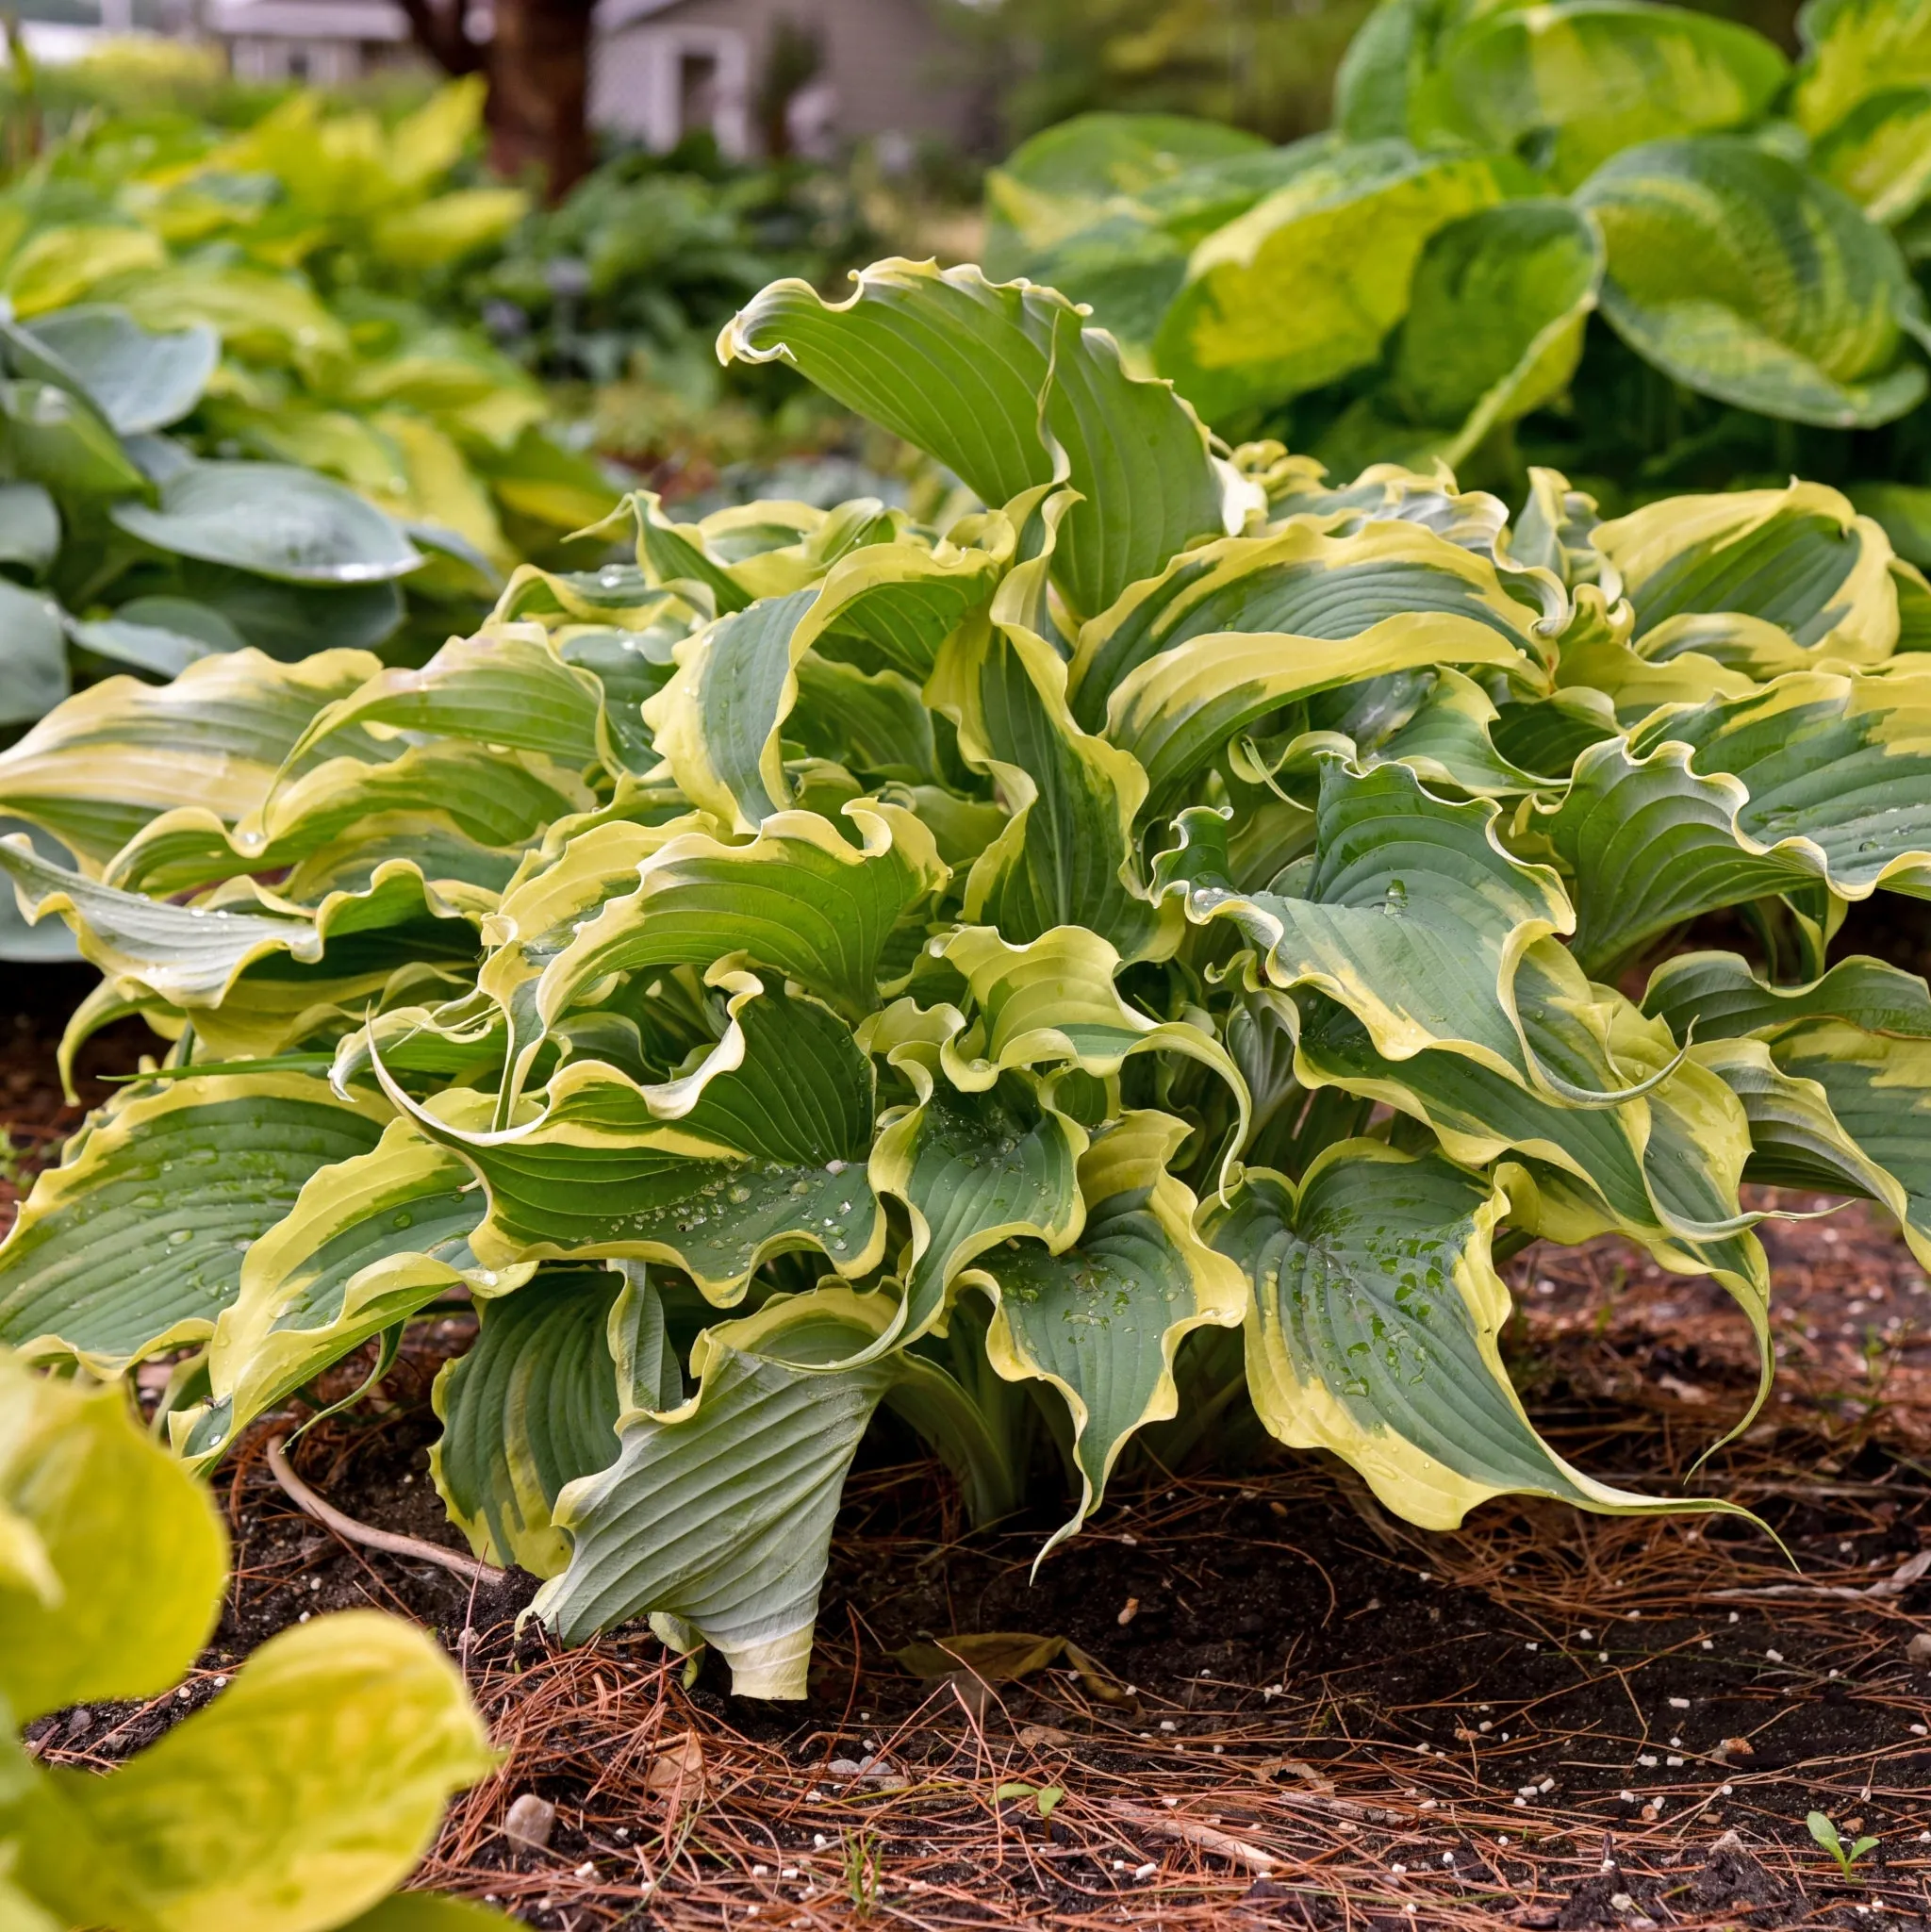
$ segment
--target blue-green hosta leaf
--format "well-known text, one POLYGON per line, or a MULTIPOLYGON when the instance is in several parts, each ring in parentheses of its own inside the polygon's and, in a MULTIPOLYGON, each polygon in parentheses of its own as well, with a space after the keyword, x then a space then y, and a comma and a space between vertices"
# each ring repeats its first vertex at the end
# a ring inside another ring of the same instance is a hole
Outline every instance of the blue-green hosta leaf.
POLYGON ((0 482, 0 565, 19 566, 36 578, 43 574, 58 553, 62 535, 58 509, 45 487, 34 482, 0 482))
POLYGON ((207 1358, 212 1398, 202 1409, 170 1415, 171 1437, 177 1451, 195 1459, 216 1456, 252 1421, 374 1335, 451 1289, 467 1288, 485 1296, 514 1283, 526 1269, 503 1274, 478 1267, 468 1244, 487 1205, 466 1164, 400 1121, 390 1123, 377 1146, 318 1170, 308 1178, 287 1213, 251 1246, 241 1263, 236 1297, 217 1317, 207 1358))
POLYGON ((1931 84, 1931 7, 1923 0, 1814 0, 1802 10, 1799 25, 1806 52, 1793 104, 1799 124, 1815 138, 1834 128, 1861 102, 1886 89, 1931 84))
POLYGON ((64 628, 58 609, 51 599, 0 577, 0 727, 36 721, 68 696, 71 686, 64 628))
POLYGON ((1146 775, 1137 761, 1101 735, 1081 730, 1067 707, 1065 661, 1041 634, 1033 596, 1044 591, 1048 552, 1013 570, 994 598, 990 622, 966 626, 950 639, 926 689, 927 702, 955 724, 962 758, 993 780, 1011 817, 976 860, 965 884, 965 916, 995 925, 1014 941, 1026 941, 1065 925, 1082 925, 1106 938, 1130 958, 1170 952, 1176 933, 1151 902, 1139 878, 1132 823, 1146 795, 1146 775))
POLYGON ((218 611, 253 647, 284 663, 293 663, 328 650, 371 650, 389 636, 404 616, 404 603, 399 583, 390 580, 338 584, 289 581, 184 556, 179 566, 184 586, 192 599, 218 611))
POLYGON ((104 863, 151 817, 180 805, 201 805, 225 819, 238 819, 261 802, 286 756, 318 710, 353 691, 381 669, 378 660, 361 652, 332 651, 287 667, 252 651, 211 656, 191 666, 173 683, 159 687, 125 676, 109 679, 72 699, 0 756, 0 805, 57 834, 86 859, 104 863))
POLYGON ((1747 697, 1664 710, 1629 739, 1598 744, 1578 760, 1570 792, 1542 824, 1572 883, 1576 910, 1576 950, 1592 972, 1636 952, 1655 936, 1707 910, 1824 883, 1840 898, 1860 900, 1881 885, 1922 891, 1931 850, 1931 761, 1921 748, 1931 675, 1901 670, 1867 678, 1795 672, 1747 697))
POLYGON ((1392 397, 1411 421, 1449 432, 1439 454, 1450 466, 1461 463, 1494 429, 1552 401, 1567 388, 1580 355, 1585 325, 1597 302, 1605 255, 1600 232, 1588 215, 1557 201, 1511 201, 1464 216, 1431 235, 1416 265, 1409 304, 1392 352, 1392 397))
POLYGON ((77 1141, 61 1165, 39 1176, 0 1254, 0 1342, 38 1357, 69 1356, 105 1377, 160 1348, 206 1339, 239 1290, 246 1251, 293 1208, 304 1185, 319 1170, 373 1148, 390 1110, 376 1096, 337 1097, 323 1081, 289 1072, 206 1076, 172 1081, 160 1093, 119 1102, 77 1141))
POLYGON ((21 325, 17 332, 41 353, 42 367, 21 367, 19 372, 74 387, 94 405, 116 434, 126 436, 163 429, 189 413, 197 404, 221 356, 220 338, 205 323, 172 334, 153 333, 138 324, 125 309, 107 303, 73 305, 21 325))
POLYGON ((1230 883, 1223 819, 1205 810, 1181 815, 1182 847, 1161 856, 1156 875, 1163 889, 1183 893, 1188 917, 1197 924, 1229 918, 1261 948, 1267 978, 1283 988, 1313 987, 1358 1014, 1379 1053, 1399 1061, 1428 1047, 1446 1047, 1514 1078, 1524 1052, 1512 988, 1519 961, 1535 941, 1570 932, 1576 918, 1554 870, 1513 859, 1495 837, 1496 807, 1483 799, 1450 804, 1432 796, 1407 767, 1394 762, 1362 774, 1335 757, 1322 760, 1315 857, 1296 864, 1272 889, 1240 894, 1230 883))
POLYGON ((469 1352, 448 1363, 436 1381, 435 1405, 445 1429, 430 1454, 438 1491, 480 1558, 550 1577, 569 1561, 569 1542, 553 1522, 553 1510, 565 1484, 601 1472, 617 1459, 619 1414, 635 1410, 674 1411, 684 1399, 681 1377, 655 1291, 611 1269, 545 1269, 514 1294, 480 1304, 478 1339, 469 1352))
POLYGON ((844 814, 859 844, 817 814, 794 810, 767 817, 754 841, 733 846, 701 832, 683 832, 636 863, 639 884, 624 897, 611 899, 544 967, 536 997, 545 1024, 553 1021, 584 985, 612 972, 686 964, 705 967, 726 955, 742 951, 752 964, 785 972, 855 1019, 876 1006, 884 949, 900 918, 942 884, 948 874, 928 831, 901 807, 860 800, 844 814))
POLYGON ((651 734, 642 721, 641 707, 674 674, 674 646, 685 633, 685 625, 667 623, 639 631, 596 625, 569 625, 553 635, 557 654, 565 663, 589 672, 601 686, 600 755, 611 772, 640 776, 657 766, 651 734))
POLYGON ((1636 614, 1632 640, 1642 656, 1660 663, 1692 651, 1764 680, 1826 658, 1840 665, 1874 666, 1891 656, 1899 636, 1899 598, 1891 546, 1881 526, 1832 488, 1795 482, 1786 488, 1671 498, 1595 527, 1591 541, 1618 575, 1636 614))
POLYGON ((768 991, 753 975, 729 974, 730 1025, 700 1066, 679 1079, 648 1088, 597 1060, 569 1062, 551 1081, 534 1117, 495 1131, 484 1097, 454 1089, 432 1114, 389 1090, 429 1136, 459 1153, 483 1179, 490 1211, 470 1239, 476 1255, 490 1267, 546 1258, 613 1257, 663 1261, 685 1270, 719 1303, 736 1300, 752 1270, 771 1254, 816 1247, 844 1275, 864 1274, 882 1255, 886 1226, 864 1169, 872 1143, 875 1102, 873 1070, 844 1022, 814 999, 768 991))
POLYGON ((1840 428, 1870 427, 1902 416, 1925 394, 1925 370, 1906 351, 1899 316, 1915 313, 1916 293, 1896 244, 1837 189, 1749 140, 1714 136, 1648 143, 1615 156, 1578 190, 1575 200, 1601 224, 1609 253, 1601 306, 1609 322, 1640 355, 1697 392, 1772 417, 1840 428))
POLYGON ((734 829, 748 833, 789 802, 779 734, 799 698, 800 668, 811 652, 842 630, 892 636, 902 660, 929 669, 944 639, 990 597, 1003 558, 988 550, 901 542, 866 545, 837 562, 817 584, 724 616, 677 647, 678 671, 645 707, 644 721, 685 795, 734 829))
POLYGON ((156 596, 132 599, 107 618, 74 622, 70 630, 75 642, 96 654, 168 679, 176 676, 190 664, 211 652, 245 650, 247 641, 220 612, 184 598, 156 596))
POLYGON ((339 586, 386 582, 419 568, 423 558, 391 519, 341 486, 312 471, 279 464, 200 461, 163 484, 158 508, 137 503, 117 505, 112 515, 122 529, 162 551, 298 585, 339 586))
POLYGON ((1916 212, 1931 191, 1931 85, 1890 86, 1859 102, 1813 147, 1812 168, 1859 205, 1870 220, 1893 227, 1916 212))
POLYGON ((498 1761, 456 1667, 428 1633, 402 1618, 355 1610, 285 1630, 258 1648, 222 1694, 107 1775, 54 1771, 29 1812, 20 1874, 30 1892, 54 1904, 67 1924, 135 1924, 169 1932, 217 1924, 241 1932, 321 1932, 377 1903, 409 1874, 430 1846, 451 1793, 484 1777, 498 1761))
POLYGON ((1609 157, 1642 141, 1747 125, 1759 118, 1784 85, 1789 66, 1774 44, 1748 27, 1677 8, 1613 0, 1554 0, 1556 4, 1494 11, 1444 40, 1435 67, 1412 92, 1406 129, 1423 146, 1464 144, 1518 154, 1564 190, 1573 189, 1609 157))
POLYGON ((14 477, 42 484, 58 500, 71 504, 146 495, 149 485, 107 425, 89 403, 68 389, 34 379, 0 381, 0 438, 14 477))
POLYGON ((1527 173, 1506 159, 1478 155, 1419 156, 1402 140, 1340 145, 1199 245, 1155 342, 1156 365, 1210 421, 1286 400, 1375 362, 1385 338, 1406 313, 1414 266, 1428 239, 1452 220, 1532 187, 1527 173))
POLYGON ((1074 1516, 1046 1545, 1047 1550, 1070 1534, 1098 1507, 1117 1456, 1137 1429, 1178 1413, 1179 1393, 1173 1373, 1175 1354, 1184 1337, 1197 1328, 1237 1326, 1246 1312, 1247 1296, 1238 1269, 1193 1233, 1196 1197, 1165 1169, 1189 1130, 1186 1123, 1157 1112, 1130 1113, 1094 1141, 1079 1160, 1079 1188, 1087 1211, 1074 1244, 1057 1253, 1042 1242, 1021 1241, 989 1250, 960 1277, 959 1286, 982 1288, 997 1304, 985 1345, 993 1367, 1008 1380, 1043 1379, 1062 1394, 1070 1412, 1082 1494, 1074 1516))
POLYGON ((975 267, 951 270, 892 259, 858 273, 856 292, 843 305, 827 305, 801 281, 774 282, 727 327, 718 345, 724 359, 787 360, 841 403, 891 430, 953 470, 987 504, 1003 504, 1056 479, 1055 444, 1081 500, 1065 518, 1054 563, 1054 577, 1079 613, 1102 610, 1135 580, 1155 573, 1186 543, 1226 528, 1220 482, 1199 424, 1165 386, 1128 376, 1110 338, 1087 328, 1066 299, 1048 289, 989 284, 975 267))
MULTIPOLYGON (((226 1565, 226 1539, 219 1515, 188 1473, 140 1434, 120 1388, 84 1389, 60 1379, 35 1374, 0 1350, 0 1692, 15 1726, 76 1702, 158 1696, 192 1663, 216 1621, 226 1565)), ((6 1837, 7 1780, 0 1765, 0 1843, 6 1837)))
POLYGON ((1372 755, 1375 762, 1397 760, 1408 765, 1424 782, 1476 797, 1510 798, 1528 792, 1558 789, 1566 776, 1570 762, 1558 755, 1554 762, 1561 768, 1561 776, 1542 777, 1506 758, 1495 746, 1492 731, 1502 716, 1478 683, 1458 671, 1444 666, 1411 718, 1384 739, 1372 755))
POLYGON ((908 1373, 941 1379, 943 1372, 901 1355, 874 1359, 858 1367, 830 1367, 863 1352, 890 1320, 889 1296, 861 1296, 839 1285, 795 1298, 776 1296, 753 1315, 707 1329, 692 1352, 697 1395, 672 1412, 630 1411, 619 1422, 616 1463, 563 1490, 553 1514, 573 1545, 569 1566, 539 1592, 535 1608, 567 1643, 643 1611, 672 1619, 724 1653, 738 1695, 803 1697, 812 1636, 833 1524, 847 1470, 880 1398, 908 1373))
POLYGON ((1205 1212, 1206 1239, 1240 1263, 1253 1290, 1247 1334, 1247 1386, 1268 1430, 1292 1446, 1329 1448, 1359 1470, 1383 1503, 1408 1520, 1429 1528, 1454 1528, 1478 1503, 1505 1494, 1541 1494, 1609 1513, 1688 1511, 1727 1507, 1700 1499, 1651 1499, 1599 1483, 1568 1465, 1537 1435, 1507 1377, 1497 1342, 1512 1303, 1492 1260, 1492 1236, 1508 1205, 1503 1191, 1432 1154, 1411 1159, 1378 1142, 1356 1140, 1332 1146, 1317 1158, 1300 1187, 1264 1169, 1250 1172, 1230 1204, 1205 1212))

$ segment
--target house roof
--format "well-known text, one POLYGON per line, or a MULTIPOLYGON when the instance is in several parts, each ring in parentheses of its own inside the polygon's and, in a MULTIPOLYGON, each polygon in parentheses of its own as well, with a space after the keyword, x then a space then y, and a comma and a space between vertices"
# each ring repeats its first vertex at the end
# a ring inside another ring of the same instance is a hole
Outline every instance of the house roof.
MULTIPOLYGON (((409 36, 405 17, 392 0, 210 0, 206 16, 207 27, 219 34, 311 40, 403 41, 409 36)), ((595 30, 607 33, 679 8, 686 0, 601 0, 594 14, 595 30)), ((97 17, 97 0, 64 0, 83 14, 97 17)), ((60 9, 63 0, 38 0, 38 4, 60 9)), ((58 10, 53 17, 69 17, 58 10)))

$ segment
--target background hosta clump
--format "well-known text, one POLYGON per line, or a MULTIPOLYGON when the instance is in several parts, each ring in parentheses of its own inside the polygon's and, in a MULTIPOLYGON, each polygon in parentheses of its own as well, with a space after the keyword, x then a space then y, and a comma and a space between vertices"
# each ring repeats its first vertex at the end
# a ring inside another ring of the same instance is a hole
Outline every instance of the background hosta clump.
POLYGON ((1272 425, 1338 467, 1393 458, 1426 468, 1434 457, 1516 482, 1523 463, 1560 463, 1575 480, 1623 497, 1800 472, 1871 489, 1869 504, 1918 563, 1931 562, 1925 310, 1918 274, 1931 249, 1931 9, 1920 0, 1812 0, 1800 18, 1806 55, 1794 70, 1773 42, 1737 23, 1644 0, 1380 0, 1342 63, 1331 131, 1277 149, 1239 131, 1163 116, 1090 114, 1033 137, 988 179, 988 268, 1049 283, 1091 305, 1138 363, 1168 376, 1216 427, 1246 435, 1272 425))
POLYGON ((1673 1272, 1713 1275, 1763 1342, 1769 1284, 1746 1177, 1877 1198, 1930 1256, 1931 991, 1879 960, 1831 955, 1848 907, 1931 879, 1927 586, 1837 493, 1813 486, 1668 502, 1612 521, 1548 471, 1520 509, 1392 467, 1338 486, 1272 444, 1221 454, 1169 388, 1126 374, 1113 341, 1050 291, 885 261, 835 306, 797 282, 771 286, 725 330, 725 356, 779 360, 946 465, 985 505, 939 532, 868 500, 827 511, 768 501, 680 524, 649 494, 619 505, 635 565, 515 573, 487 626, 409 671, 343 650, 284 667, 249 652, 198 661, 165 689, 110 681, 69 702, 0 760, 0 804, 66 842, 74 869, 0 842, 24 902, 71 924, 104 976, 67 1041, 132 1013, 174 1045, 40 1178, 0 1258, 0 1341, 110 1378, 159 1350, 190 1350, 166 1421, 180 1454, 207 1461, 332 1363, 452 1292, 475 1299, 479 1336, 438 1383, 437 1482, 478 1550, 545 1576, 540 1612, 569 1638, 646 1611, 668 1642, 717 1645, 747 1693, 798 1695, 844 1472, 883 1408, 932 1443, 982 1522, 1060 1484, 1073 1532, 1144 1433, 1167 1464, 1241 1442, 1244 1418, 1353 1462, 1391 1509, 1433 1527, 1510 1491, 1619 1512, 1709 1507, 1614 1490, 1564 1462, 1533 1430, 1500 1363, 1508 1248, 1619 1231, 1673 1272), (1730 907, 1754 935, 1751 954, 1680 949, 1694 920, 1730 907))

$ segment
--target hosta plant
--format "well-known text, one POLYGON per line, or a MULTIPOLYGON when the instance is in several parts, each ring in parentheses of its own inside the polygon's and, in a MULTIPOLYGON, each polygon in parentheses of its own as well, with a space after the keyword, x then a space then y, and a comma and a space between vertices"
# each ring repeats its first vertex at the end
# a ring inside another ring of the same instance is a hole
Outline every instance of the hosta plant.
POLYGON ((172 1044, 40 1177, 0 1257, 0 1340, 107 1379, 179 1350, 171 1440, 196 1463, 432 1301, 473 1300, 477 1339, 437 1383, 437 1481, 479 1551, 544 1576, 539 1612, 569 1639, 644 1612, 670 1642, 722 1651, 743 1692, 799 1695, 842 1478, 882 1409, 946 1458, 979 1522, 1064 1489, 1064 1537, 1096 1511, 1122 1457, 1227 1455, 1250 1427, 1351 1461, 1389 1507, 1428 1527, 1518 1491, 1615 1512, 1711 1508, 1615 1489, 1567 1464, 1530 1426, 1498 1354, 1510 1249, 1617 1232, 1675 1273, 1714 1276, 1764 1343, 1770 1283, 1744 1179, 1873 1197, 1931 1258, 1931 991, 1876 959, 1830 956, 1849 905, 1931 881, 1931 592, 1873 523, 1819 487, 1673 501, 1613 521, 1547 472, 1521 509, 1393 467, 1336 487, 1275 445, 1218 449, 1169 387, 1126 374, 1112 340, 1049 290, 885 261, 842 304, 776 283, 725 330, 724 355, 779 359, 949 468, 985 506, 937 531, 867 500, 827 512, 773 501, 680 524, 647 494, 618 507, 637 560, 581 574, 519 571, 487 627, 409 672, 346 650, 286 667, 245 652, 199 661, 165 689, 111 682, 69 702, 0 760, 0 801, 81 855, 69 870, 0 842, 25 907, 67 921, 104 976, 67 1040, 133 1013, 172 1044), (1686 928, 1729 907, 1752 952, 1681 949, 1686 928))
MULTIPOLYGON (((1446 461, 1510 477, 1543 450, 1640 498, 1682 476, 1787 478, 1796 459, 1826 466, 1831 481, 1931 486, 1923 302, 1911 267, 1931 253, 1931 8, 1921 0, 1813 0, 1801 16, 1806 58, 1793 69, 1773 43, 1740 24, 1647 0, 1380 0, 1343 62, 1331 131, 1279 149, 1231 130, 1159 116, 1091 114, 1032 138, 988 179, 988 267, 1060 286, 1226 431, 1279 423, 1333 463, 1446 461), (1878 439, 1846 434, 1898 423, 1878 439)), ((1931 560, 1931 495, 1873 498, 1892 529, 1931 560)))
POLYGON ((351 1611, 301 1624, 268 1641, 215 1698, 122 1765, 105 1774, 39 1765, 16 1739, 16 1728, 69 1705, 164 1695, 194 1660, 221 1611, 228 1553, 221 1519, 202 1485, 134 1424, 124 1392, 36 1375, 0 1349, 0 1923, 11 1932, 180 1932, 219 1925, 226 1932, 464 1932, 503 1923, 477 1907, 412 1893, 385 1900, 426 1851, 450 1795, 488 1773, 495 1759, 454 1665, 413 1625, 374 1611, 351 1611))

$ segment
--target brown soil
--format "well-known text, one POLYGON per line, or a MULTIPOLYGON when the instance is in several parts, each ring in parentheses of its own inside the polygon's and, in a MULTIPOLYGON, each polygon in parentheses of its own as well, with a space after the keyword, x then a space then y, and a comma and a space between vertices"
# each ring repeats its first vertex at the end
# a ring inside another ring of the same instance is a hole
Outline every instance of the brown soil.
MULTIPOLYGON (((967 1536, 944 1481, 888 1440, 873 1445, 850 1486, 821 1614, 810 1700, 792 1708, 734 1701, 709 1661, 692 1685, 640 1626, 571 1652, 515 1625, 532 1580, 480 1591, 438 1569, 351 1546, 299 1513, 272 1481, 258 1428, 219 1477, 236 1535, 236 1576, 221 1630, 181 1695, 44 1720, 34 1742, 46 1759, 106 1767, 206 1698, 256 1642, 298 1617, 370 1601, 422 1619, 463 1661, 508 1762, 455 1807, 420 1882, 488 1899, 543 1927, 778 1925, 1360 1926, 1931 1925, 1931 1667, 1906 1658, 1909 1638, 1931 1626, 1931 1581, 1911 1560, 1931 1549, 1931 1296, 1908 1253, 1871 1213, 1766 1227, 1776 1275, 1777 1387, 1760 1421, 1693 1477, 1691 1466, 1745 1409, 1755 1366, 1746 1326, 1713 1284, 1663 1276, 1614 1243, 1517 1259, 1521 1313, 1507 1340, 1531 1413, 1566 1455, 1594 1475, 1641 1488, 1680 1484, 1746 1504, 1792 1556, 1749 1520, 1593 1518, 1538 1502, 1491 1504, 1458 1533, 1427 1534, 1388 1517, 1339 1465, 1284 1455, 1247 1474, 1122 1486, 1084 1534, 1029 1577, 1052 1514, 967 1536), (891 1654, 914 1639, 1005 1629, 1071 1637, 1133 1693, 1107 1704, 1059 1667, 1016 1683, 919 1682, 891 1654), (1812 1808, 1881 1841, 1847 1884, 1803 1826, 1812 1808), (500 1832, 508 1801, 528 1790, 559 1807, 549 1849, 518 1853, 500 1832), (1065 1792, 1043 1821, 1017 1782, 1065 1792)), ((305 1436, 293 1456, 305 1478, 351 1515, 455 1544, 427 1477, 428 1381, 469 1331, 463 1315, 420 1322, 376 1396, 305 1436)))

